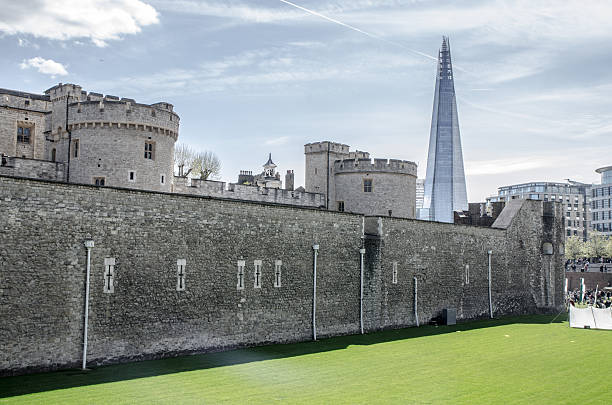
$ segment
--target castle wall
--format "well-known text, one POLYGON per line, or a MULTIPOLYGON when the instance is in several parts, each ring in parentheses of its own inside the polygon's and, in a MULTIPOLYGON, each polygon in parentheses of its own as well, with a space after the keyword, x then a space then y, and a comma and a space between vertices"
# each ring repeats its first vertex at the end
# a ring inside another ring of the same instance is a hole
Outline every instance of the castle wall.
POLYGON ((49 102, 45 100, 34 98, 37 96, 26 93, 21 93, 0 89, 0 154, 30 158, 31 159, 45 159, 45 139, 44 134, 47 114, 49 107, 49 102), (31 134, 30 143, 17 142, 17 132, 18 126, 30 128, 31 134))
POLYGON ((323 194, 294 191, 275 188, 269 188, 247 185, 221 182, 208 180, 192 179, 189 186, 189 180, 184 177, 174 177, 173 192, 183 194, 234 199, 257 202, 274 203, 316 208, 325 207, 325 198, 323 194))
POLYGON ((58 162, 52 162, 44 160, 26 159, 20 157, 2 156, 0 163, 0 175, 20 177, 58 181, 65 181, 65 164, 58 162))
POLYGON ((317 332, 320 337, 359 332, 360 247, 365 244, 365 330, 415 325, 411 276, 419 279, 418 307, 420 323, 425 323, 447 306, 456 306, 462 320, 486 315, 488 300, 485 287, 486 249, 493 249, 493 304, 496 315, 550 311, 562 305, 556 264, 563 261, 555 226, 562 236, 561 212, 549 222, 538 201, 521 201, 498 219, 496 230, 391 218, 373 218, 328 211, 131 190, 0 177, 0 213, 0 265, 3 269, 0 341, 0 373, 5 374, 78 365, 82 355, 83 307, 86 258, 85 240, 93 239, 90 300, 88 364, 92 365, 259 344, 308 340, 312 338, 313 244, 318 244, 316 312, 317 332), (115 258, 113 293, 104 293, 105 258, 115 258), (178 259, 185 259, 185 291, 177 291, 178 259), (282 286, 274 287, 276 260, 282 260, 282 286), (469 287, 462 284, 464 262, 473 266, 469 287), (261 288, 255 288, 255 260, 262 260, 261 288), (245 261, 243 290, 237 287, 239 261, 245 261), (555 264, 546 277, 554 283, 543 283, 542 270, 544 261, 555 264), (549 239, 554 246, 553 255, 543 257, 541 247, 549 239), (398 282, 392 283, 392 261, 398 261, 398 282))

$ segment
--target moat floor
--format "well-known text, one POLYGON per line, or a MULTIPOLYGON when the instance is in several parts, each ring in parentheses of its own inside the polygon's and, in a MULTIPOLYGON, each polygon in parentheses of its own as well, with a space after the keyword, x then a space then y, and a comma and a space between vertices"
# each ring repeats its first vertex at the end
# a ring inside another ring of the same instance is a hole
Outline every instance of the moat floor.
POLYGON ((103 367, 84 373, 75 370, 16 377, 0 378, 0 404, 134 404, 269 403, 274 402, 314 404, 363 403, 481 403, 485 404, 504 403, 548 404, 609 403, 612 384, 612 331, 570 329, 566 321, 553 320, 551 316, 530 316, 473 322, 450 327, 429 326, 369 334, 364 336, 348 336, 300 344, 278 345, 218 353, 103 367))

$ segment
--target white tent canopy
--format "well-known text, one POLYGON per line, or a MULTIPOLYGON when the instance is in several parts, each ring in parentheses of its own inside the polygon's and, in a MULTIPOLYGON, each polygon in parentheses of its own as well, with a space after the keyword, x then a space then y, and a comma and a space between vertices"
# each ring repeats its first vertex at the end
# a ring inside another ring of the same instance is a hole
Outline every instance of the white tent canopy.
POLYGON ((612 330, 612 308, 600 309, 591 307, 585 308, 575 308, 574 306, 570 306, 569 317, 569 321, 570 327, 577 328, 586 328, 597 329, 612 330))

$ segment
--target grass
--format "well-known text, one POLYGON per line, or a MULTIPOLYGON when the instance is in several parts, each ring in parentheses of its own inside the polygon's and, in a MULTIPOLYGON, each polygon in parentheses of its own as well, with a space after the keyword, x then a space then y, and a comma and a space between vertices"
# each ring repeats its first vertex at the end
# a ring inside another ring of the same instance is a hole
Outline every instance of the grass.
POLYGON ((550 322, 551 316, 531 316, 471 322, 449 327, 428 326, 381 332, 360 336, 348 336, 298 344, 278 345, 169 359, 101 367, 85 373, 73 370, 15 377, 0 378, 0 404, 135 404, 270 403, 275 402, 312 404, 363 403, 484 403, 560 404, 565 403, 610 403, 610 383, 612 376, 612 333, 608 331, 570 329, 565 321, 550 322))

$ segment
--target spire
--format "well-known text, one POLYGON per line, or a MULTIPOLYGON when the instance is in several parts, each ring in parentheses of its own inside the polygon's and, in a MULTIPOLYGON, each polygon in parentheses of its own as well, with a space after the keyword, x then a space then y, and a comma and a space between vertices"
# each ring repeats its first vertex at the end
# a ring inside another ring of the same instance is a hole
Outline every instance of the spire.
POLYGON ((276 166, 272 160, 271 157, 271 153, 269 153, 269 157, 268 161, 264 164, 264 167, 268 166, 272 166, 276 167, 276 166))
POLYGON ((457 109, 451 58, 449 38, 444 35, 439 53, 430 136, 423 208, 419 218, 443 222, 453 222, 454 212, 468 209, 466 188, 457 109))
POLYGON ((441 52, 445 52, 449 51, 450 47, 449 41, 448 37, 444 36, 442 37, 443 39, 441 48, 441 52))

